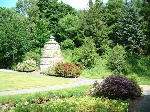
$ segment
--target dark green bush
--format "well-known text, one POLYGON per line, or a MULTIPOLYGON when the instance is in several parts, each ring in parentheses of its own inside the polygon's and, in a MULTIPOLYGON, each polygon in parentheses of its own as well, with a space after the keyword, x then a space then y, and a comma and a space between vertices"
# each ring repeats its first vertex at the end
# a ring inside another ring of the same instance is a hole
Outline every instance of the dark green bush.
POLYGON ((17 72, 18 71, 25 72, 31 72, 35 70, 36 70, 36 61, 32 59, 28 59, 30 60, 26 60, 21 63, 18 63, 16 67, 17 72))
POLYGON ((76 64, 79 65, 81 65, 85 68, 91 68, 96 64, 96 60, 98 55, 96 52, 96 49, 95 44, 92 39, 88 38, 87 37, 84 41, 83 45, 79 48, 77 48, 74 50, 73 57, 72 61, 76 64))
POLYGON ((126 62, 125 58, 126 60, 126 52, 123 46, 117 45, 112 49, 108 49, 106 52, 106 56, 107 54, 106 58, 108 62, 107 63, 108 67, 113 71, 116 73, 120 73, 125 71, 126 62))
POLYGON ((66 63, 60 62, 62 63, 57 63, 55 68, 55 72, 57 76, 66 77, 79 77, 81 73, 81 69, 79 67, 72 63, 66 63))
POLYGON ((75 47, 75 46, 74 42, 70 39, 66 39, 65 41, 61 42, 61 49, 65 50, 68 49, 74 49, 75 47))
POLYGON ((140 87, 139 86, 135 81, 131 80, 126 77, 118 75, 112 75, 108 77, 109 78, 104 79, 104 81, 100 84, 97 82, 94 83, 92 88, 90 89, 89 94, 95 95, 101 97, 101 96, 110 98, 111 99, 122 99, 124 100, 129 99, 133 99, 137 97, 140 97, 142 95, 142 91, 140 87))

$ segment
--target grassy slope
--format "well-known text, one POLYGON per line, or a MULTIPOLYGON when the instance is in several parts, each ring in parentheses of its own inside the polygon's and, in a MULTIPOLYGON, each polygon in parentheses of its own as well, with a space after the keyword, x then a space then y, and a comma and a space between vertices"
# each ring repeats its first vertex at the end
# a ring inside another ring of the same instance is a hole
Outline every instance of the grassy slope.
MULTIPOLYGON (((127 59, 127 73, 123 75, 126 75, 128 77, 132 77, 138 81, 138 84, 145 85, 150 85, 150 58, 148 57, 144 57, 139 59, 133 58, 135 57, 131 57, 127 59)), ((89 69, 84 69, 81 75, 81 77, 89 78, 93 78, 97 79, 101 78, 105 78, 114 73, 109 70, 108 69, 106 65, 106 60, 103 59, 99 57, 98 61, 97 59, 97 64, 93 67, 95 68, 89 69)), ((65 50, 64 52, 63 50, 63 56, 65 60, 65 62, 71 62, 72 55, 70 54, 74 51, 69 50, 65 50)))
POLYGON ((16 90, 28 88, 33 88, 40 87, 49 86, 62 84, 67 83, 72 83, 74 82, 69 80, 58 78, 52 78, 40 77, 28 75, 19 74, 11 73, 6 73, 0 72, 0 91, 16 90))
POLYGON ((131 57, 127 59, 127 70, 128 70, 127 74, 129 77, 133 77, 137 80, 139 84, 144 85, 150 85, 150 57, 142 57, 139 59, 132 57, 131 57))

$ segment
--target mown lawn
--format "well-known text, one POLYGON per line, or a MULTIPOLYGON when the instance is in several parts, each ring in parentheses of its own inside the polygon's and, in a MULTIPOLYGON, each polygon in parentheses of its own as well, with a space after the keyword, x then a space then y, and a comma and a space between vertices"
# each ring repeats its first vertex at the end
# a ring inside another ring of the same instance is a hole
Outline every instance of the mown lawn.
POLYGON ((27 75, 20 74, 16 73, 18 74, 12 73, 8 73, 0 72, 0 91, 4 91, 17 90, 29 88, 33 88, 42 87, 48 86, 59 85, 64 84, 73 83, 73 81, 65 79, 59 78, 54 78, 42 77, 27 75))

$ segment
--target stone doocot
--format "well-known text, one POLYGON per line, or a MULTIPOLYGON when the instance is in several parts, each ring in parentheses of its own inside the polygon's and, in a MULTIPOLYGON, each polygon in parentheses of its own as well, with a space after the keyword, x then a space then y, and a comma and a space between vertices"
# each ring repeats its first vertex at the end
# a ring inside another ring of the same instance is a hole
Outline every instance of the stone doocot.
POLYGON ((49 41, 44 45, 44 48, 40 62, 40 70, 41 72, 46 71, 48 71, 46 70, 50 67, 53 67, 56 63, 61 62, 63 62, 62 53, 61 55, 60 45, 55 41, 53 37, 51 37, 49 41))

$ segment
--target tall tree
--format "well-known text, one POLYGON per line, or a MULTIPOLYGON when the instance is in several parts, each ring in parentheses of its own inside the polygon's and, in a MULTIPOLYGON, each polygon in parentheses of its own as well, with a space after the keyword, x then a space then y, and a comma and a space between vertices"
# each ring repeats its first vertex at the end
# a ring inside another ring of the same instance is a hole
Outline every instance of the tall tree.
POLYGON ((122 45, 127 47, 125 48, 133 54, 134 53, 143 53, 143 49, 145 42, 145 36, 143 32, 142 25, 142 18, 139 13, 139 11, 135 6, 135 5, 131 3, 127 3, 122 10, 121 15, 118 20, 117 23, 116 23, 113 31, 115 32, 115 36, 113 38, 114 42, 117 43, 121 44, 122 45))
POLYGON ((57 31, 58 29, 56 36, 57 34, 56 38, 57 36, 56 40, 59 42, 61 42, 67 39, 69 39, 74 40, 77 35, 78 30, 79 20, 78 16, 76 16, 68 14, 69 15, 67 15, 63 18, 60 19, 58 23, 58 27, 57 31))
POLYGON ((108 26, 110 26, 117 22, 119 15, 120 17, 122 7, 125 5, 124 1, 122 0, 108 0, 108 2, 106 6, 105 20, 108 26))
POLYGON ((10 67, 12 63, 15 63, 18 58, 23 54, 28 51, 32 48, 32 43, 31 43, 29 35, 30 35, 30 29, 28 27, 29 21, 25 18, 27 17, 23 17, 17 14, 16 14, 8 9, 6 9, 0 8, 0 32, 0 66, 3 66, 10 67), (1 65, 1 64, 5 64, 3 65, 1 65))
POLYGON ((18 2, 16 4, 16 11, 21 14, 21 15, 31 17, 29 18, 34 17, 38 17, 39 15, 39 9, 37 5, 37 4, 39 0, 18 0, 18 2))
POLYGON ((90 0, 89 1, 88 5, 89 3, 89 7, 92 7, 93 6, 93 2, 94 1, 90 0))
POLYGON ((75 9, 74 9, 69 5, 66 4, 62 2, 58 2, 58 0, 40 0, 38 3, 38 5, 40 13, 40 18, 46 18, 48 20, 49 24, 50 31, 51 29, 54 35, 54 37, 57 32, 58 23, 59 19, 62 18, 68 14, 74 14, 76 13, 75 9))
POLYGON ((86 37, 88 37, 93 38, 97 48, 100 48, 102 44, 102 42, 105 38, 106 40, 107 35, 105 34, 106 26, 104 22, 102 20, 102 9, 103 5, 102 2, 98 3, 100 2, 96 3, 91 7, 90 8, 89 10, 84 10, 84 11, 80 13, 79 20, 79 27, 78 40, 82 40, 83 39, 86 37))
POLYGON ((144 18, 144 22, 143 23, 145 27, 144 28, 144 32, 146 36, 146 49, 145 49, 147 54, 150 54, 150 50, 149 52, 150 46, 150 1, 148 0, 143 0, 141 12, 141 14, 144 18))

